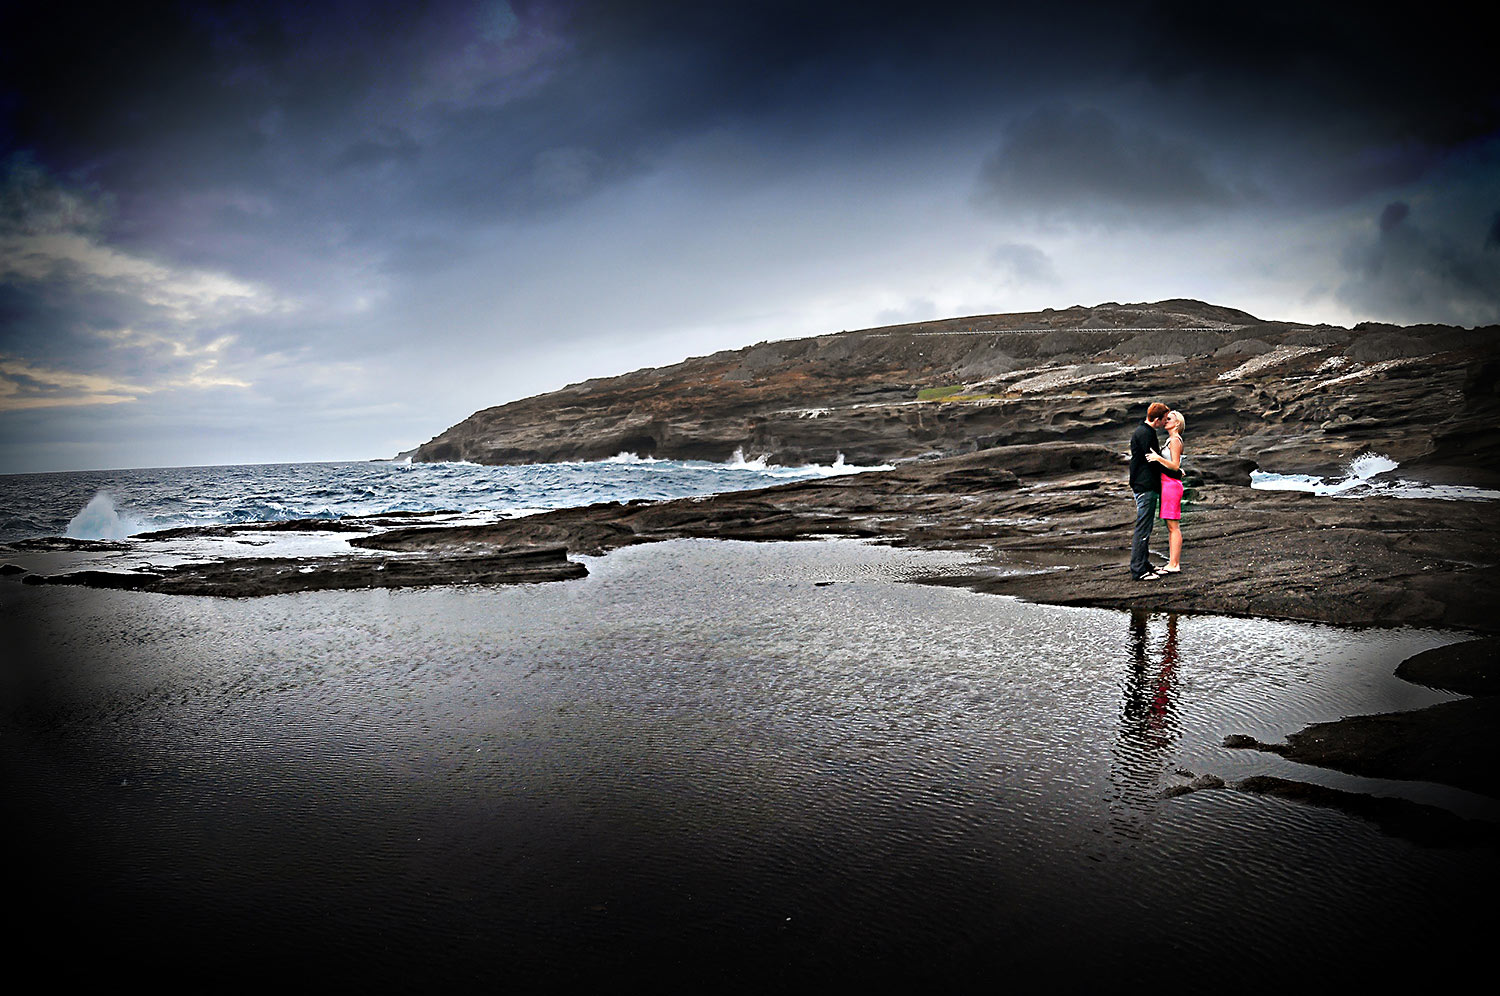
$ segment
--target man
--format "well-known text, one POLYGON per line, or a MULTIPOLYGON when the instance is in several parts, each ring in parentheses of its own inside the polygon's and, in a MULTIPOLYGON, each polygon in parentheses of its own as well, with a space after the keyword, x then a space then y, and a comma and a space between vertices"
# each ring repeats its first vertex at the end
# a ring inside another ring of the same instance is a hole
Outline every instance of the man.
POLYGON ((1161 472, 1156 465, 1146 459, 1147 452, 1161 454, 1156 430, 1163 425, 1170 410, 1166 404, 1154 402, 1148 406, 1145 421, 1134 430, 1130 442, 1129 480, 1136 504, 1136 515, 1130 564, 1131 577, 1138 581, 1158 580, 1160 576, 1152 569, 1149 558, 1149 540, 1153 528, 1161 486, 1161 472))

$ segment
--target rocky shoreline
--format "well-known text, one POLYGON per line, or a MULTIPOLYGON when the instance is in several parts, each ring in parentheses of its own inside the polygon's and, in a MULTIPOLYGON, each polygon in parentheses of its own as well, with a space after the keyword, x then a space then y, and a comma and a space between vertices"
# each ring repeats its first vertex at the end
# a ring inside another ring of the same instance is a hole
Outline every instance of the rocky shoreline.
MULTIPOLYGON (((585 575, 586 569, 565 554, 602 554, 622 546, 680 538, 791 540, 843 535, 906 547, 969 552, 976 559, 971 571, 926 580, 1055 604, 1249 616, 1361 626, 1416 625, 1494 632, 1500 624, 1492 610, 1500 583, 1500 535, 1492 529, 1494 505, 1486 502, 1327 497, 1249 488, 1249 462, 1220 458, 1189 459, 1184 571, 1157 582, 1130 582, 1125 565, 1132 511, 1121 454, 1098 444, 1046 443, 1003 447, 849 476, 663 502, 608 503, 555 510, 483 525, 393 525, 395 515, 365 522, 313 520, 170 531, 173 537, 297 530, 349 532, 351 545, 391 557, 237 558, 120 575, 95 572, 23 577, 28 583, 72 583, 177 593, 251 596, 329 588, 560 580, 585 575)), ((80 550, 108 545, 66 540, 80 550)))
MULTIPOLYGON (((83 585, 167 593, 248 597, 317 590, 424 585, 531 583, 582 577, 588 570, 568 554, 600 555, 621 547, 681 538, 778 541, 850 536, 903 547, 969 552, 975 560, 968 568, 913 580, 1055 604, 1262 617, 1353 626, 1415 625, 1496 633, 1500 622, 1493 610, 1500 587, 1500 534, 1493 529, 1494 505, 1482 502, 1329 497, 1251 489, 1247 462, 1217 457, 1189 463, 1183 573, 1155 582, 1131 582, 1126 566, 1132 512, 1121 454, 1097 444, 1049 443, 1010 446, 856 475, 676 501, 613 503, 555 510, 482 526, 400 525, 321 521, 211 528, 203 532, 359 528, 348 541, 369 554, 314 558, 239 558, 130 573, 83 571, 45 577, 13 570, 25 583, 83 585)), ((1498 641, 1492 638, 1409 662, 1401 676, 1474 696, 1414 713, 1350 718, 1309 728, 1273 745, 1231 735, 1225 745, 1273 752, 1300 762, 1376 777, 1430 780, 1500 797, 1489 755, 1498 721, 1494 663, 1498 641)), ((1431 808, 1264 777, 1229 786, 1207 775, 1171 793, 1225 787, 1340 808, 1423 842, 1495 845, 1494 830, 1431 808)))
MULTIPOLYGON (((1402 478, 1493 487, 1500 475, 1500 330, 1372 326, 1347 329, 1273 322, 1200 302, 1173 301, 961 319, 766 344, 584 384, 478 413, 415 450, 413 459, 497 463, 609 457, 623 450, 660 457, 722 460, 738 449, 779 462, 897 463, 893 469, 696 498, 567 508, 480 525, 429 525, 419 515, 170 530, 173 537, 292 530, 344 532, 357 556, 239 558, 122 572, 31 573, 11 563, 0 570, 30 584, 77 584, 163 593, 245 597, 321 590, 428 585, 534 583, 586 576, 577 556, 683 537, 768 541, 839 537, 972 555, 969 569, 915 580, 1053 604, 1271 618, 1349 626, 1418 626, 1500 633, 1500 539, 1493 502, 1339 497, 1251 489, 1251 470, 1327 474, 1360 454, 1380 453, 1400 461, 1402 478), (1125 481, 1124 437, 1152 399, 1166 399, 1190 416, 1183 572, 1154 582, 1131 582, 1126 566, 1133 507, 1125 481)), ((1500 788, 1483 764, 1495 724, 1493 688, 1478 677, 1494 656, 1493 640, 1457 658, 1439 686, 1479 696, 1401 717, 1360 717, 1309 729, 1281 744, 1233 743, 1347 771, 1445 782, 1495 796, 1500 788)), ((1366 810, 1317 788, 1266 782, 1237 787, 1366 810)))

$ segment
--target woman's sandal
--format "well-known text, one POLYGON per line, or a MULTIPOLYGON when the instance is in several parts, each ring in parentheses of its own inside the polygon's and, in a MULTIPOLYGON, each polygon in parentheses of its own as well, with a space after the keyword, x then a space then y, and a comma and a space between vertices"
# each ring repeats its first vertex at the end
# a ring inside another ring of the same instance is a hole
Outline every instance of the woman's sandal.
POLYGON ((1177 567, 1164 566, 1154 569, 1159 573, 1179 573, 1181 570, 1180 566, 1177 567))

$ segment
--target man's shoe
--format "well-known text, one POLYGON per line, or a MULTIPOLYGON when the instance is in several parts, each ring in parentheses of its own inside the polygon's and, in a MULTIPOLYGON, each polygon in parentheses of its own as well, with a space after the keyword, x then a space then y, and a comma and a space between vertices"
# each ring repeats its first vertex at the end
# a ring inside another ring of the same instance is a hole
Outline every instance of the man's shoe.
POLYGON ((1136 581, 1147 581, 1160 580, 1161 576, 1153 571, 1151 571, 1135 578, 1136 581))

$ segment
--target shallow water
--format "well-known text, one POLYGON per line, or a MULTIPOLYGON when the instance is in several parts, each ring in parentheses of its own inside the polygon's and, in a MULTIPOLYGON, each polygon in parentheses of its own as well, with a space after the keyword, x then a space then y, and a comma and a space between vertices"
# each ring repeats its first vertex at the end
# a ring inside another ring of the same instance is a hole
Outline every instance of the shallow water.
POLYGON ((19 651, 5 672, 6 775, 53 925, 130 949, 169 938, 174 964, 255 973, 294 962, 319 975, 421 978, 425 984, 616 979, 621 973, 706 982, 941 975, 982 968, 1104 978, 1129 965, 1319 972, 1369 968, 1383 944, 1452 940, 1457 899, 1487 896, 1497 867, 1494 853, 1418 847, 1338 812, 1216 789, 1168 800, 1161 793, 1195 774, 1279 774, 1345 788, 1392 790, 1494 820, 1488 802, 1440 787, 1379 784, 1218 746, 1228 732, 1274 741, 1306 724, 1347 714, 1416 708, 1454 697, 1394 679, 1399 660, 1460 635, 1049 607, 898 580, 960 565, 963 558, 839 541, 779 544, 676 540, 588 559, 590 578, 538 586, 335 592, 239 600, 0 585, 19 651))

